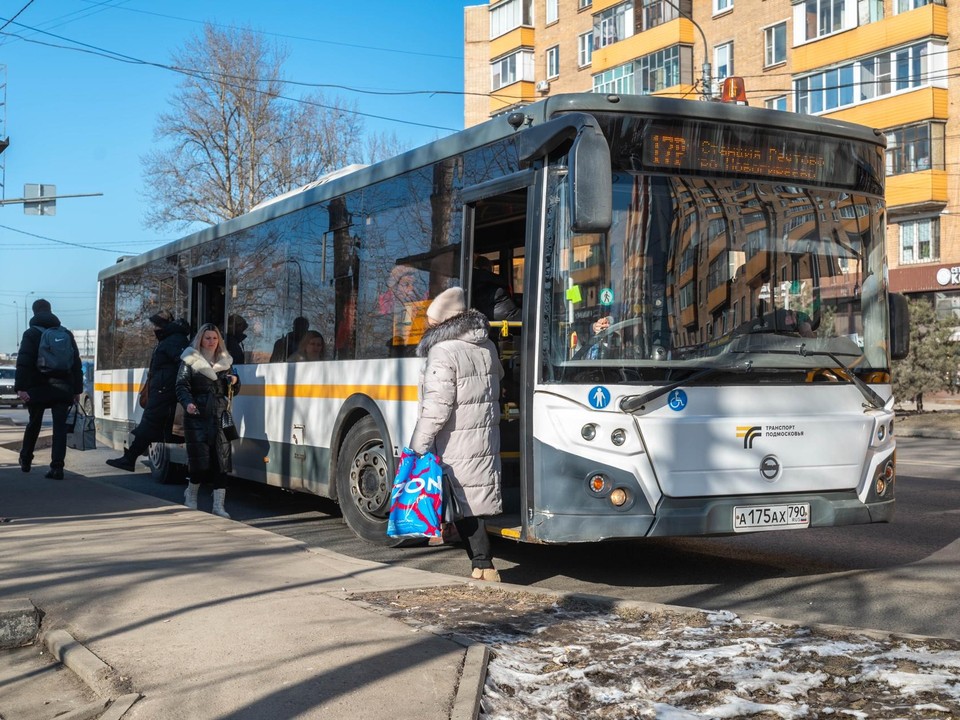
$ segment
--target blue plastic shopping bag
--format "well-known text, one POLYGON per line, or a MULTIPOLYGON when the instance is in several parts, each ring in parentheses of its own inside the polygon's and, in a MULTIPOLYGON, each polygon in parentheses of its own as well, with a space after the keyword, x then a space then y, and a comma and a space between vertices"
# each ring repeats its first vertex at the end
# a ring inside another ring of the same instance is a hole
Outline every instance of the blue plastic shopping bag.
POLYGON ((440 537, 443 514, 442 469, 438 458, 431 452, 420 456, 405 447, 401 454, 397 473, 391 493, 391 503, 387 531, 389 537, 440 537))

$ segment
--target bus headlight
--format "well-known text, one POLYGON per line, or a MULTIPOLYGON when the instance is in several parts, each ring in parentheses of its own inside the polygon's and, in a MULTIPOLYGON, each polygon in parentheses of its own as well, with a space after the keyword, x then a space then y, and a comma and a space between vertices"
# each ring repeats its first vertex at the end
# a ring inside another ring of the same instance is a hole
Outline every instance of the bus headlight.
POLYGON ((626 431, 622 428, 616 428, 611 435, 611 442, 616 446, 622 446, 626 442, 627 436, 626 431))
POLYGON ((596 435, 596 425, 592 423, 588 423, 581 428, 581 434, 584 439, 588 441, 592 441, 596 435))
POLYGON ((878 426, 877 433, 877 438, 881 443, 885 439, 886 435, 886 426, 882 424, 878 426))

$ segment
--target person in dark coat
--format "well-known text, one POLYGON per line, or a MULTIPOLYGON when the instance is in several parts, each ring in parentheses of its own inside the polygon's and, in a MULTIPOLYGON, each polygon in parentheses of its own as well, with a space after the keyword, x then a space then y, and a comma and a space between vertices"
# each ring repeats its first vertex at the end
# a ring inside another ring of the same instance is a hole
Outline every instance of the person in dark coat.
POLYGON ((147 449, 151 443, 170 440, 176 405, 175 382, 181 354, 189 342, 189 327, 185 320, 174 320, 170 312, 162 310, 149 318, 158 342, 152 354, 147 376, 147 401, 140 422, 132 432, 134 439, 120 458, 105 460, 108 465, 131 472, 136 469, 136 461, 147 449))
POLYGON ((492 272, 492 267, 490 261, 487 257, 481 255, 476 257, 471 284, 473 306, 487 317, 490 321, 515 321, 520 319, 521 311, 514 301, 508 283, 500 276, 492 272))
POLYGON ((26 404, 29 416, 19 456, 19 466, 24 473, 30 472, 35 448, 41 427, 44 412, 47 408, 51 409, 53 428, 50 470, 45 475, 51 479, 63 479, 67 437, 66 418, 71 405, 77 401, 83 390, 83 375, 79 350, 71 332, 70 337, 73 353, 73 362, 70 370, 54 373, 42 373, 37 365, 41 337, 45 329, 61 326, 60 320, 53 314, 50 303, 44 299, 38 299, 32 304, 33 316, 22 337, 17 356, 15 383, 14 388, 20 400, 26 404))
POLYGON ((302 316, 294 319, 292 330, 276 341, 271 355, 270 362, 286 362, 290 356, 297 352, 300 342, 309 328, 310 324, 308 319, 302 316))
POLYGON ((208 323, 203 325, 191 343, 182 354, 176 382, 176 397, 184 409, 184 432, 190 477, 185 496, 185 506, 196 510, 200 482, 210 482, 213 486, 213 513, 226 518, 230 517, 224 507, 227 477, 232 470, 232 446, 223 433, 221 419, 229 404, 229 394, 237 394, 240 389, 240 382, 220 331, 215 325, 208 323))

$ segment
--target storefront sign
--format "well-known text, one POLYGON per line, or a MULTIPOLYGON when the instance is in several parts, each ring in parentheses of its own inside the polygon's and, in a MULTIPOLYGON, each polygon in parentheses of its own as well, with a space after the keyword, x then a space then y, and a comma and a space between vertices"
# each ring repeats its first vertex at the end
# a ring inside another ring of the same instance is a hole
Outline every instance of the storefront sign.
POLYGON ((955 285, 960 285, 960 266, 955 266, 953 267, 942 267, 937 270, 936 277, 937 282, 940 286, 955 285))

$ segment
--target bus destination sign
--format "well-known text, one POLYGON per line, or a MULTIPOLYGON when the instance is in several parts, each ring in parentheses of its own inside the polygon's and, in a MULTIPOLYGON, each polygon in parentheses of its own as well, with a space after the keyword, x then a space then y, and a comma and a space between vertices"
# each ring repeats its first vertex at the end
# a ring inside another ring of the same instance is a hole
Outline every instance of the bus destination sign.
POLYGON ((670 168, 687 171, 726 174, 736 174, 813 181, 822 178, 826 164, 823 152, 812 152, 807 148, 789 148, 783 137, 772 137, 767 133, 759 133, 749 140, 727 136, 723 133, 697 133, 700 137, 694 138, 667 131, 653 130, 644 141, 644 165, 651 168, 670 168))

